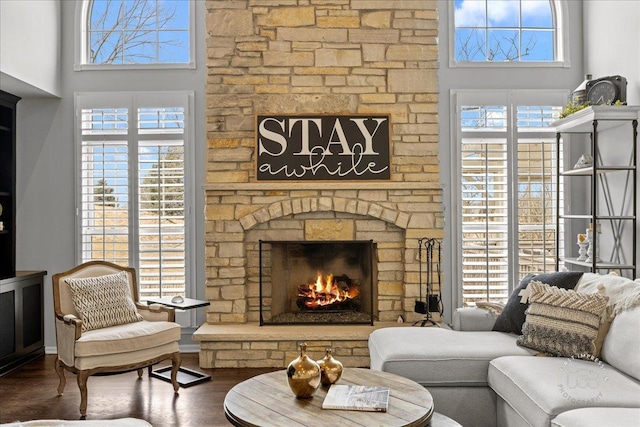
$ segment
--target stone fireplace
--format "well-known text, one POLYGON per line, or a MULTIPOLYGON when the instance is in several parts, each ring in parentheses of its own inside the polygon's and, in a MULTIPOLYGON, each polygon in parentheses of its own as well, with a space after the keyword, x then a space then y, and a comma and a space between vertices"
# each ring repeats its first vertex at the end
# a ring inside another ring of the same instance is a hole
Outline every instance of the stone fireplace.
POLYGON ((193 335, 201 346, 200 361, 201 367, 283 367, 296 356, 298 341, 306 340, 310 354, 320 357, 328 345, 334 347, 334 354, 347 366, 365 366, 368 362, 367 338, 372 328, 422 319, 412 310, 420 292, 418 238, 443 238, 442 192, 439 177, 438 147, 437 20, 435 1, 305 0, 207 0, 207 134, 208 142, 205 226, 205 295, 211 304, 207 308, 206 323, 193 335), (374 283, 370 296, 374 325, 259 325, 262 305, 260 282, 260 241, 323 242, 374 242, 372 271, 374 283), (265 114, 385 115, 389 117, 390 179, 378 181, 350 181, 338 179, 327 181, 259 181, 256 170, 256 119, 265 114))
POLYGON ((260 281, 260 325, 273 325, 304 324, 316 325, 349 324, 374 324, 375 308, 377 301, 377 280, 375 254, 375 245, 373 241, 259 241, 260 281))

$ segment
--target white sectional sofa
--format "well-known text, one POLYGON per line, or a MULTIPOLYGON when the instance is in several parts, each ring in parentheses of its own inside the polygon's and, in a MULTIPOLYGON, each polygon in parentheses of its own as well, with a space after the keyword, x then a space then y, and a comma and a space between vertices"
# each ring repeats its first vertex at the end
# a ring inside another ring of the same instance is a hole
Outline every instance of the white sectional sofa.
POLYGON ((585 273, 574 288, 575 292, 605 294, 609 299, 599 332, 606 332, 599 357, 583 354, 578 357, 542 357, 541 352, 517 344, 519 334, 491 331, 498 315, 491 310, 472 308, 459 309, 454 315, 453 328, 391 327, 373 331, 369 340, 371 369, 395 373, 414 380, 428 388, 434 399, 435 410, 454 419, 466 427, 512 426, 599 427, 640 426, 640 280, 634 281, 616 276, 585 273), (613 317, 608 332, 606 326, 613 317))

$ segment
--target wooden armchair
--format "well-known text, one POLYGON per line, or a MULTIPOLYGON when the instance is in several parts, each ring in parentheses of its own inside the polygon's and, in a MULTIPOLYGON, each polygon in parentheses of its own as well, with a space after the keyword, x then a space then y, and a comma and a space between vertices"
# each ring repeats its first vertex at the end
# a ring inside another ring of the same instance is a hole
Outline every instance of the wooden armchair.
POLYGON ((140 379, 144 368, 167 359, 172 360, 171 380, 175 393, 179 390, 177 375, 181 362, 178 344, 181 332, 179 325, 174 322, 174 309, 158 305, 147 305, 139 303, 135 269, 102 261, 90 261, 65 272, 53 275, 53 290, 57 348, 55 368, 60 380, 57 392, 62 395, 66 382, 63 371, 67 370, 77 375, 77 381, 81 396, 80 409, 82 420, 87 416, 87 378, 98 373, 120 373, 137 370, 140 379))

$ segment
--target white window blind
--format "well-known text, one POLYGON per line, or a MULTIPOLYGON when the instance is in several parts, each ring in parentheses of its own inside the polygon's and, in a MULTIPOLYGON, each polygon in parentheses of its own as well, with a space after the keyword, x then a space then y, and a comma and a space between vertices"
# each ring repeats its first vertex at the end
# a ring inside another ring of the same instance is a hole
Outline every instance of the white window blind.
POLYGON ((459 105, 459 126, 458 159, 460 171, 459 178, 459 241, 461 297, 464 305, 473 305, 478 301, 506 301, 515 284, 529 272, 541 272, 555 270, 555 196, 551 193, 555 185, 555 133, 548 125, 559 116, 560 107, 508 105, 459 105))
POLYGON ((185 295, 188 278, 188 252, 187 169, 187 96, 153 94, 109 95, 81 94, 76 97, 80 120, 80 161, 81 179, 79 185, 80 201, 79 207, 81 250, 80 261, 103 260, 136 267, 141 297, 185 295))
POLYGON ((462 273, 464 301, 472 302, 489 299, 493 300, 505 298, 507 292, 509 256, 508 251, 508 175, 506 125, 507 119, 505 106, 464 106, 461 113, 463 134, 460 151, 462 172, 461 177, 462 244, 463 250, 462 273))
POLYGON ((127 265, 130 259, 129 246, 129 149, 128 145, 129 125, 129 112, 127 108, 110 108, 104 109, 81 109, 82 144, 81 149, 81 214, 82 230, 81 234, 82 244, 81 252, 82 262, 99 259, 109 260, 115 263, 127 265))
POLYGON ((183 293, 185 280, 185 216, 184 193, 184 112, 182 108, 147 108, 138 110, 138 130, 139 134, 138 157, 138 249, 140 269, 139 274, 141 295, 177 295, 183 293))

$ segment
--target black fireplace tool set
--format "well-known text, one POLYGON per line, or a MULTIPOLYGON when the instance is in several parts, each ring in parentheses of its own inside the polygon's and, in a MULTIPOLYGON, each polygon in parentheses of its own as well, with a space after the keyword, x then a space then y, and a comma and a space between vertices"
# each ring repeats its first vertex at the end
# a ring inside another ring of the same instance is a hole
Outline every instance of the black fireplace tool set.
POLYGON ((420 299, 415 301, 414 312, 426 315, 423 319, 415 322, 414 325, 426 326, 428 325, 439 326, 437 322, 433 319, 433 313, 438 313, 441 319, 443 314, 443 305, 441 297, 441 242, 433 238, 422 238, 418 240, 418 253, 420 269, 420 299), (425 259, 423 263, 423 249, 425 252, 425 259), (434 252, 438 253, 434 262, 434 252), (423 287, 425 290, 425 295, 423 300, 423 287), (425 276, 426 282, 422 281, 425 276), (435 286, 437 280, 437 291, 435 286), (425 271, 423 273, 423 266, 425 271))

